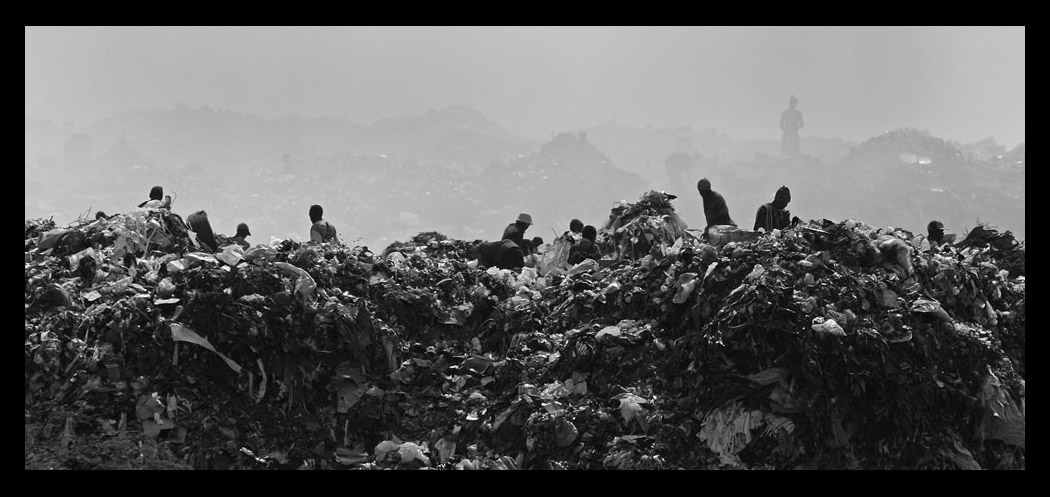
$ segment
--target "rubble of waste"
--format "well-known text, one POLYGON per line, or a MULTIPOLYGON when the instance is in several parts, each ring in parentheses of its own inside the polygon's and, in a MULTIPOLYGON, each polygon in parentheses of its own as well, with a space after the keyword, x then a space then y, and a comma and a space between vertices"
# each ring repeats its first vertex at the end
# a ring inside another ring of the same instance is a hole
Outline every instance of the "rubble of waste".
POLYGON ((238 244, 203 250, 179 216, 162 210, 141 210, 59 227, 49 220, 25 221, 25 392, 26 468, 113 469, 121 458, 140 461, 149 446, 172 467, 202 469, 458 470, 588 469, 1024 469, 1025 335, 1024 244, 985 226, 977 228, 954 248, 932 249, 920 234, 853 221, 812 220, 793 229, 710 243, 674 227, 672 197, 649 191, 636 203, 617 204, 602 235, 606 257, 619 257, 618 265, 588 264, 542 274, 530 266, 517 271, 476 267, 470 243, 427 231, 375 254, 366 247, 284 241, 242 249, 238 244))

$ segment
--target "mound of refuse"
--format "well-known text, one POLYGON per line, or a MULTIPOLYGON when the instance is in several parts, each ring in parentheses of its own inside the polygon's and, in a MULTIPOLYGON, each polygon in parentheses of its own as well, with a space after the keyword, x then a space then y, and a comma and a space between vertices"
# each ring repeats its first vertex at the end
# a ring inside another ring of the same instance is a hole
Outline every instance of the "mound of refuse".
MULTIPOLYGON (((614 265, 594 265, 544 276, 528 266, 519 271, 476 268, 467 243, 429 231, 375 255, 365 247, 290 242, 202 251, 166 212, 146 210, 59 227, 45 220, 26 221, 25 358, 26 468, 131 468, 148 455, 158 467, 210 469, 846 469, 1024 469, 1025 309, 1023 246, 997 241, 1005 238, 987 227, 966 246, 931 250, 921 236, 853 221, 809 221, 798 228, 712 246, 690 235, 654 235, 657 242, 614 265), (1001 266, 999 260, 1019 260, 1020 269, 1001 266)), ((666 233, 659 223, 638 233, 666 233)), ((642 216, 626 216, 620 229, 642 216)))

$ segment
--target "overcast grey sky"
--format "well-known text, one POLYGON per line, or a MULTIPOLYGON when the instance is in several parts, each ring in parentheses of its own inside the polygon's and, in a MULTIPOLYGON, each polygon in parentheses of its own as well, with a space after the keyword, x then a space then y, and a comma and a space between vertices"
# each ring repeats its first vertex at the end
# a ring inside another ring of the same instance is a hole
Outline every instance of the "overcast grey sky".
POLYGON ((936 136, 966 143, 991 136, 1011 148, 1025 139, 1025 27, 1009 27, 437 27, 25 27, 25 116, 73 122, 80 126, 115 113, 141 108, 171 108, 177 103, 250 113, 270 118, 293 113, 309 116, 343 117, 367 126, 379 118, 420 114, 456 103, 471 105, 512 133, 541 138, 556 132, 584 128, 607 122, 656 127, 690 125, 699 130, 713 128, 737 138, 779 138, 777 121, 791 94, 797 95, 807 125, 802 134, 861 141, 901 126, 926 129, 936 136))

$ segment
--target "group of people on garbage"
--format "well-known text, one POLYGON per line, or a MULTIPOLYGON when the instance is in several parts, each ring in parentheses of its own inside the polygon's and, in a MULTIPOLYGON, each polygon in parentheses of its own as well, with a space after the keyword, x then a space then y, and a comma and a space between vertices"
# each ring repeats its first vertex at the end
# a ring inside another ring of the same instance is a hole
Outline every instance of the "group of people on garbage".
MULTIPOLYGON (((207 248, 214 252, 221 246, 236 244, 247 250, 250 245, 247 239, 251 234, 248 225, 242 222, 237 225, 235 235, 230 237, 214 233, 206 212, 201 209, 187 216, 187 224, 196 236, 195 242, 199 245, 207 248)), ((337 230, 333 225, 323 218, 323 207, 315 204, 309 208, 308 214, 311 222, 310 237, 312 242, 338 242, 337 230)), ((148 199, 137 205, 138 209, 162 209, 170 211, 173 200, 170 195, 165 195, 163 187, 158 185, 151 188, 148 199)), ((110 217, 100 210, 96 215, 96 219, 110 217)))
MULTIPOLYGON (((770 232, 774 230, 781 230, 797 226, 801 220, 796 216, 792 216, 786 208, 791 200, 791 192, 787 186, 781 186, 775 193, 773 200, 760 206, 757 211, 752 231, 759 231, 770 232)), ((730 216, 726 202, 723 196, 711 188, 711 182, 706 178, 701 178, 697 184, 697 189, 703 201, 703 207, 706 219, 705 236, 714 226, 737 226, 730 216)), ((951 243, 954 239, 954 235, 946 234, 943 223, 934 219, 927 224, 927 241, 934 250, 951 243)))
MULTIPOLYGON (((498 241, 484 242, 479 244, 477 258, 479 266, 503 269, 516 269, 524 267, 536 267, 545 251, 540 248, 545 246, 542 237, 525 238, 524 233, 533 223, 529 213, 520 213, 516 220, 505 228, 502 238, 498 241)), ((578 219, 572 219, 568 230, 553 241, 550 246, 561 248, 565 255, 565 262, 571 266, 587 260, 601 260, 601 251, 597 244, 597 228, 592 225, 585 225, 578 219)))
MULTIPOLYGON (((760 206, 756 214, 753 230, 769 232, 775 229, 781 230, 797 225, 800 221, 798 217, 792 218, 789 212, 786 208, 791 200, 791 192, 787 186, 781 186, 776 192, 773 200, 760 206)), ((724 197, 712 188, 711 182, 706 178, 702 178, 697 183, 697 190, 701 197, 706 220, 705 235, 713 226, 738 226, 731 217, 724 197)))
MULTIPOLYGON (((544 254, 542 237, 525 238, 525 233, 534 223, 529 213, 521 213, 504 231, 500 240, 479 243, 477 249, 476 258, 480 267, 496 267, 500 269, 517 269, 537 266, 544 254)), ((550 245, 562 253, 561 262, 572 266, 587 260, 601 260, 601 251, 597 243, 597 229, 592 225, 586 225, 578 219, 572 219, 568 231, 555 239, 550 245)), ((753 231, 771 232, 797 226, 801 221, 797 216, 792 217, 787 207, 791 200, 791 192, 787 186, 781 186, 775 193, 772 201, 761 205, 756 212, 753 231)), ((206 213, 202 210, 191 214, 186 220, 195 234, 197 244, 216 252, 220 245, 237 244, 246 250, 250 245, 247 240, 251 233, 246 223, 238 223, 234 237, 214 234, 206 213)), ((697 182, 697 191, 701 197, 706 223, 703 236, 707 237, 712 229, 718 226, 738 227, 729 212, 725 198, 712 188, 710 180, 703 178, 697 182)), ((323 217, 323 207, 314 203, 309 209, 311 242, 339 242, 336 227, 323 217)), ((927 226, 927 241, 934 250, 952 242, 954 235, 946 235, 943 223, 934 219, 927 226)), ((164 195, 163 186, 153 186, 148 199, 137 206, 142 209, 171 209, 172 197, 164 195)), ((106 217, 101 210, 95 217, 106 217)))

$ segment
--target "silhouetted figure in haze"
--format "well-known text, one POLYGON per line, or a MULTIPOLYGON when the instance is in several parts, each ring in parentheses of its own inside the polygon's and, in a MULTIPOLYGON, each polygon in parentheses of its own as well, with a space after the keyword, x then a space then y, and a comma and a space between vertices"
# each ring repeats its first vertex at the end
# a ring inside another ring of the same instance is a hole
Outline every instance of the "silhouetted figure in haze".
POLYGON ((521 248, 525 251, 524 235, 529 226, 533 224, 531 216, 526 213, 521 213, 513 224, 512 223, 506 227, 501 238, 504 239, 509 239, 513 241, 521 248))
POLYGON ((793 94, 789 101, 789 109, 782 112, 779 125, 783 133, 782 137, 781 150, 782 155, 787 156, 796 155, 800 153, 800 141, 799 130, 804 127, 804 121, 801 113, 797 108, 798 100, 793 94))
POLYGON ((762 205, 757 211, 754 230, 764 229, 766 232, 770 232, 774 229, 778 229, 782 230, 798 222, 791 219, 790 213, 786 208, 791 199, 790 191, 787 186, 783 186, 778 189, 772 202, 762 205))
POLYGON ((706 177, 697 181, 697 189, 702 198, 704 214, 706 219, 705 234, 711 226, 722 225, 727 225, 736 226, 736 223, 731 219, 725 199, 721 194, 711 189, 711 183, 706 177))
POLYGON ((670 188, 676 188, 686 182, 686 178, 692 175, 695 165, 699 163, 701 157, 699 153, 692 154, 684 152, 674 152, 665 159, 665 166, 670 184, 670 188))
POLYGON ((312 242, 333 242, 338 243, 337 232, 335 227, 326 220, 323 219, 323 209, 320 205, 314 204, 309 208, 309 216, 311 221, 310 236, 312 242))
POLYGON ((156 208, 169 209, 172 201, 170 196, 165 196, 162 187, 158 185, 151 188, 149 196, 149 199, 143 202, 138 205, 139 208, 156 208))
POLYGON ((589 259, 596 260, 600 260, 601 256, 600 250, 596 243, 596 235, 597 231, 595 227, 591 225, 586 225, 582 231, 582 237, 580 241, 570 249, 568 260, 569 265, 574 265, 589 259))

